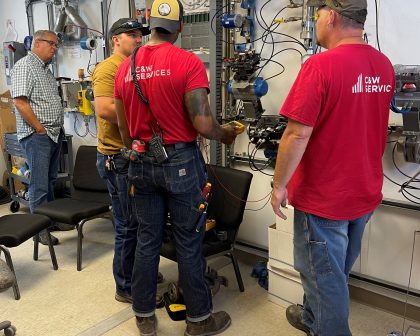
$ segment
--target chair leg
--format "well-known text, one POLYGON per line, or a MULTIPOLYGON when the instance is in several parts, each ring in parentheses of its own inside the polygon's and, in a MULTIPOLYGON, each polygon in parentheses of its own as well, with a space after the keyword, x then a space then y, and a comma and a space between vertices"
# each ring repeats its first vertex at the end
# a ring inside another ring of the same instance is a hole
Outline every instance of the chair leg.
POLYGON ((36 262, 38 259, 39 243, 39 233, 34 236, 34 251, 33 258, 36 262))
POLYGON ((14 296, 16 300, 19 300, 21 296, 20 295, 16 274, 14 269, 12 260, 9 250, 4 247, 0 246, 0 250, 4 251, 6 262, 8 266, 14 275, 15 277, 15 282, 13 286, 14 296))
POLYGON ((88 220, 83 220, 79 222, 77 226, 78 235, 77 250, 77 271, 81 271, 82 269, 82 249, 83 231, 83 227, 84 223, 88 220))
POLYGON ((229 253, 225 255, 229 257, 231 257, 230 258, 232 262, 237 280, 240 291, 240 292, 244 292, 244 287, 243 282, 238 264, 236 258, 232 252, 229 253))
POLYGON ((56 258, 55 252, 52 241, 50 233, 50 232, 47 228, 47 237, 49 250, 53 267, 54 270, 58 270, 58 264, 56 258))

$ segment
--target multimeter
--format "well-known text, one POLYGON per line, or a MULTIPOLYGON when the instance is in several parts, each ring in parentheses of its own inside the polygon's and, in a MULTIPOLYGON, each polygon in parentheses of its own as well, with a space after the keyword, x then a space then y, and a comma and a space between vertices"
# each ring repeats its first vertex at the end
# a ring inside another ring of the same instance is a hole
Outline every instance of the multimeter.
POLYGON ((235 121, 235 120, 222 125, 223 127, 228 126, 230 126, 234 128, 235 129, 235 133, 238 135, 244 132, 245 128, 245 126, 241 123, 239 121, 235 121))

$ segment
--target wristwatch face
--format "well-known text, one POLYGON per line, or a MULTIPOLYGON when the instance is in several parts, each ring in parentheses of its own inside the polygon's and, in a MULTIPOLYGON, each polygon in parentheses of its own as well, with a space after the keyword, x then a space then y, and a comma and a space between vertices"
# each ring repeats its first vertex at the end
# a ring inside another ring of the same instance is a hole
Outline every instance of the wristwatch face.
POLYGON ((161 4, 158 8, 158 11, 161 16, 167 16, 169 15, 171 11, 171 7, 166 3, 161 4))

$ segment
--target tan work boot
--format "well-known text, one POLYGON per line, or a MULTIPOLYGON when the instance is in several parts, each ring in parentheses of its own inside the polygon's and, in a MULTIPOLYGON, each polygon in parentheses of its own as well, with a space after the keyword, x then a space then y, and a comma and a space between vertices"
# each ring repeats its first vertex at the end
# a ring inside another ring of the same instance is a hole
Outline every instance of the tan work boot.
POLYGON ((215 335, 220 333, 224 331, 229 327, 231 323, 231 318, 225 311, 221 311, 216 313, 212 313, 208 318, 202 321, 198 322, 191 322, 187 320, 187 327, 184 336, 206 336, 215 335))
POLYGON ((154 315, 153 315, 149 317, 140 317, 136 316, 136 324, 140 332, 140 336, 156 336, 157 322, 156 316, 154 315))

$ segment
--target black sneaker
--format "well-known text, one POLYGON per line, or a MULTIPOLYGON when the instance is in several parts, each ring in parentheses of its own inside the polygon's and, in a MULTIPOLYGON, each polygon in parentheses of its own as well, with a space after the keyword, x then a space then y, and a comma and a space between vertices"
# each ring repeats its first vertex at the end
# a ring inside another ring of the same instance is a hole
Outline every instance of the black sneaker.
POLYGON ((290 324, 295 328, 304 332, 309 336, 311 335, 310 330, 310 328, 306 326, 303 322, 302 317, 303 310, 303 306, 299 305, 290 305, 286 310, 286 317, 289 323, 290 324))
MULTIPOLYGON (((48 246, 47 232, 46 230, 42 230, 39 234, 39 243, 43 244, 48 246)), ((59 243, 59 242, 58 238, 57 238, 51 234, 50 233, 52 244, 53 245, 58 245, 59 243)), ((35 240, 35 236, 33 239, 35 240)))
POLYGON ((147 317, 140 317, 136 316, 136 324, 140 332, 140 336, 156 336, 157 322, 156 316, 154 314, 153 316, 147 317))
POLYGON ((206 336, 215 335, 220 333, 224 331, 229 327, 231 323, 231 318, 225 311, 221 311, 216 313, 212 313, 208 318, 202 321, 198 322, 191 322, 187 320, 187 327, 184 336, 206 336))

